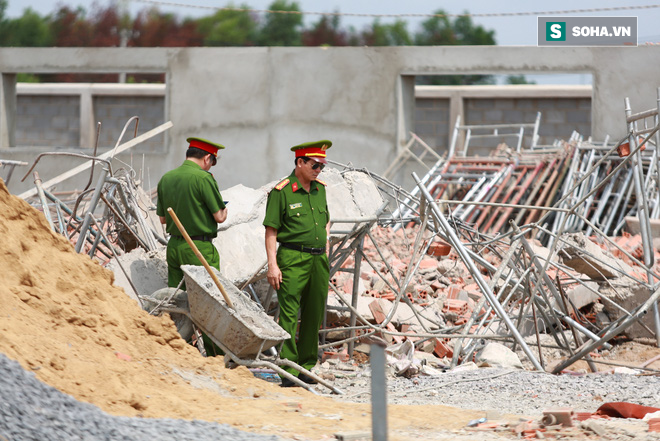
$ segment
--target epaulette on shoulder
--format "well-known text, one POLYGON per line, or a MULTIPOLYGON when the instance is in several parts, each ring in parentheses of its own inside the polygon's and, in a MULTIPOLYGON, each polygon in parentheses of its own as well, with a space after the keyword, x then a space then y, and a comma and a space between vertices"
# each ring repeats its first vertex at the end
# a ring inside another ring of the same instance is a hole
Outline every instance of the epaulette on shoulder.
POLYGON ((276 189, 281 191, 290 181, 288 178, 286 178, 274 187, 276 189))
POLYGON ((322 185, 327 187, 327 184, 324 182, 318 179, 316 179, 316 182, 320 183, 322 185))

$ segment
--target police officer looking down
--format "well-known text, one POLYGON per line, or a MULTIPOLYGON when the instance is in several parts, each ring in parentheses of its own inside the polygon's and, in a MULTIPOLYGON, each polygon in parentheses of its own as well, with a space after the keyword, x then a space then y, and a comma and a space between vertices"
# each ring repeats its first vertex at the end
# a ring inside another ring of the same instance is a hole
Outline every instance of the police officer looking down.
MULTIPOLYGON (((279 324, 292 337, 283 343, 280 357, 293 361, 309 371, 316 365, 318 356, 318 337, 328 293, 329 267, 327 242, 329 234, 329 214, 327 206, 325 183, 317 179, 326 164, 326 151, 333 144, 327 140, 299 144, 290 149, 295 152, 295 167, 290 176, 279 183, 269 192, 264 222, 265 230, 265 244, 268 262, 267 278, 270 285, 276 290, 280 309, 279 324), (300 309, 300 326, 298 330, 298 313, 300 309)), ((312 378, 291 368, 285 368, 288 372, 309 384, 316 383, 312 378)), ((293 387, 295 382, 282 377, 282 387, 293 387)))
MULTIPOLYGON (((217 182, 209 171, 217 162, 218 149, 225 149, 222 145, 200 138, 191 137, 186 140, 189 144, 185 160, 181 166, 164 174, 157 186, 157 213, 161 223, 166 226, 166 231, 170 236, 167 246, 168 287, 177 287, 183 278, 183 272, 180 267, 185 264, 198 265, 202 264, 181 234, 173 220, 167 212, 167 208, 171 207, 185 229, 209 265, 219 270, 219 254, 212 241, 217 235, 217 224, 225 221, 227 217, 227 209, 218 188, 217 182)), ((207 337, 203 335, 208 355, 218 353, 217 349, 209 350, 214 346, 207 337)))

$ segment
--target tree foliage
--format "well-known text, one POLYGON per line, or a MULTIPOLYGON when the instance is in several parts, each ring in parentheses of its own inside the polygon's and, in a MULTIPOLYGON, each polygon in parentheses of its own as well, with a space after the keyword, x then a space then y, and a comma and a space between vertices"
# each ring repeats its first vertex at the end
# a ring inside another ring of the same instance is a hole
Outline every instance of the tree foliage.
POLYGON ((285 11, 288 13, 268 13, 264 24, 259 33, 259 44, 265 46, 301 46, 301 28, 303 24, 303 18, 298 3, 294 1, 290 2, 286 0, 274 0, 267 9, 275 11, 285 11))
POLYGON ((407 24, 405 21, 398 19, 392 24, 381 24, 377 18, 368 29, 362 32, 362 38, 365 45, 370 46, 394 46, 411 45, 413 40, 407 29, 407 24))
MULTIPOLYGON (((423 45, 495 45, 495 32, 474 23, 468 13, 452 19, 440 10, 423 22, 415 33, 409 32, 407 23, 399 18, 391 23, 382 23, 378 18, 359 32, 342 26, 340 13, 323 16, 305 28, 298 2, 293 0, 273 0, 267 9, 281 12, 258 15, 249 11, 250 6, 244 3, 237 7, 231 3, 211 14, 197 19, 182 19, 173 14, 159 12, 157 7, 146 8, 133 17, 115 0, 106 0, 110 6, 103 8, 93 3, 90 11, 82 7, 59 6, 51 15, 42 16, 28 7, 20 18, 8 19, 5 15, 10 0, 0 0, 0 46, 37 47, 115 47, 119 46, 142 47, 237 46, 390 46, 423 45)), ((417 76, 420 84, 493 84, 493 77, 485 75, 417 76)), ((162 82, 162 75, 150 76, 132 76, 132 81, 156 80, 162 82)), ((509 83, 525 84, 524 75, 510 76, 509 83)))
MULTIPOLYGON (((422 22, 421 31, 415 34, 415 44, 420 45, 495 45, 494 31, 487 31, 482 26, 474 24, 466 11, 464 15, 451 19, 444 10, 439 10, 434 13, 434 16, 422 22)), ((449 85, 494 84, 494 78, 489 75, 445 75, 441 76, 418 76, 416 80, 418 84, 449 85)))
POLYGON ((348 32, 342 29, 340 23, 341 19, 339 15, 328 16, 324 15, 313 25, 311 29, 302 32, 302 44, 305 46, 345 46, 349 45, 350 37, 348 32))
MULTIPOLYGON (((251 46, 256 44, 258 36, 256 20, 247 11, 231 10, 227 9, 225 10, 220 10, 211 16, 201 18, 196 22, 197 30, 203 37, 203 46, 251 46)), ((249 9, 249 6, 242 4, 239 9, 249 9)), ((227 7, 234 7, 231 3, 227 7)))
POLYGON ((0 42, 2 46, 17 47, 41 47, 52 45, 52 40, 48 24, 39 14, 30 8, 25 9, 22 16, 16 19, 5 19, 4 14, 7 4, 5 0, 0 6, 2 13, 2 19, 0 23, 0 42))

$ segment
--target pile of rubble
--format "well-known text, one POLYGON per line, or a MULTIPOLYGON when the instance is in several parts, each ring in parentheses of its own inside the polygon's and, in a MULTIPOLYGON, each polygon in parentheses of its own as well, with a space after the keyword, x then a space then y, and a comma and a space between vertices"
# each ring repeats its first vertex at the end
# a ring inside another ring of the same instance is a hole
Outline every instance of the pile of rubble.
MULTIPOLYGON (((439 157, 422 178, 413 172, 414 188, 409 191, 368 170, 334 162, 322 175, 328 186, 328 205, 332 217, 329 296, 322 334, 323 360, 355 358, 361 344, 377 338, 388 344, 388 362, 399 376, 429 375, 470 363, 561 373, 581 361, 593 372, 599 372, 600 354, 611 349, 618 339, 644 339, 660 346, 660 274, 658 249, 653 245, 653 220, 660 217, 660 169, 657 148, 660 142, 657 121, 658 109, 632 114, 628 105, 626 119, 630 133, 616 144, 586 142, 577 135, 548 147, 536 145, 538 119, 528 147, 523 146, 523 130, 514 149, 500 143, 488 157, 466 156, 467 145, 476 126, 457 126, 449 157, 439 157), (462 148, 456 148, 456 133, 467 132, 462 148), (562 355, 549 361, 547 348, 562 355)), ((95 186, 81 191, 70 207, 36 180, 34 205, 41 207, 52 230, 75 243, 76 251, 87 254, 115 271, 116 284, 139 303, 166 285, 163 249, 167 239, 155 216, 154 204, 132 170, 115 170, 101 157, 89 160, 105 164, 95 186)), ((277 316, 276 296, 265 281, 266 267, 262 220, 271 183, 257 190, 238 185, 222 192, 234 203, 214 242, 219 251, 223 276, 256 301, 268 315, 277 316)), ((424 142, 415 136, 406 148, 410 157, 413 144, 424 142)), ((655 375, 659 371, 645 366, 636 368, 655 375)), ((490 127, 495 138, 501 136, 498 127, 490 127)))
MULTIPOLYGON (((417 350, 435 355, 452 367, 475 359, 478 352, 523 350, 522 360, 514 364, 558 373, 582 358, 597 372, 589 354, 611 345, 607 342, 615 336, 657 339, 657 262, 650 238, 650 203, 642 204, 637 195, 658 195, 653 186, 658 170, 652 133, 631 128, 631 137, 608 148, 605 144, 597 148, 577 137, 548 146, 537 146, 533 134, 531 148, 523 149, 521 136, 515 150, 501 143, 489 157, 466 157, 466 145, 448 158, 440 158, 422 179, 413 174, 417 186, 410 192, 365 169, 338 164, 324 172, 332 218, 331 282, 326 321, 322 333, 326 353, 343 352, 352 357, 354 346, 368 336, 380 336, 390 344, 412 343, 417 350), (630 182, 617 200, 625 210, 610 207, 611 183, 625 175, 646 182, 648 190, 638 193, 630 182), (546 367, 541 349, 543 336, 551 336, 556 347, 568 356, 564 363, 546 367), (639 235, 622 231, 621 220, 631 223, 637 215, 639 235), (632 149, 626 157, 620 154, 625 140, 632 149), (608 236, 601 228, 620 234, 608 236)), ((76 250, 94 257, 114 270, 117 284, 138 302, 165 286, 164 233, 156 218, 153 203, 131 170, 113 171, 107 162, 94 187, 83 190, 70 208, 37 182, 37 195, 52 229, 75 242, 76 250)), ((234 202, 227 222, 221 225, 214 245, 219 249, 223 276, 258 301, 269 314, 277 315, 276 297, 265 282, 266 262, 261 223, 271 183, 257 190, 238 185, 222 192, 234 202)), ((460 126, 461 130, 476 131, 476 126, 460 126)))

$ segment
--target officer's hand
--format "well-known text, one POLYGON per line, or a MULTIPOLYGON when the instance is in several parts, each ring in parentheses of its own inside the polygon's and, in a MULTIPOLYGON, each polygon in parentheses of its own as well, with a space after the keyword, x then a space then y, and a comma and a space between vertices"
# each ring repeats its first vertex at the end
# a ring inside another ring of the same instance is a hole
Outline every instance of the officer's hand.
POLYGON ((269 283, 275 290, 279 290, 282 279, 282 274, 278 266, 276 264, 272 265, 269 265, 267 275, 267 279, 269 283))

